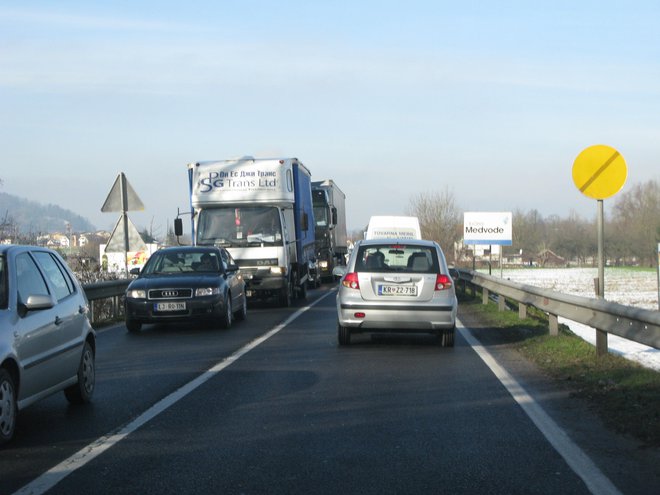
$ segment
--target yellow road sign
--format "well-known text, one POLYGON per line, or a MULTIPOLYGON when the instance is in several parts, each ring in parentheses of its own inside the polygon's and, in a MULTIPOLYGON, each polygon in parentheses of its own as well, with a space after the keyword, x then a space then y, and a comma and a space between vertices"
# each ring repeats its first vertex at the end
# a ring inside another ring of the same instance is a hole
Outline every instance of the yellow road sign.
POLYGON ((595 145, 587 148, 578 155, 574 162, 572 172, 573 181, 580 192, 591 198, 601 200, 613 196, 624 186, 627 176, 627 168, 625 160, 619 152, 613 148, 605 145, 595 145))

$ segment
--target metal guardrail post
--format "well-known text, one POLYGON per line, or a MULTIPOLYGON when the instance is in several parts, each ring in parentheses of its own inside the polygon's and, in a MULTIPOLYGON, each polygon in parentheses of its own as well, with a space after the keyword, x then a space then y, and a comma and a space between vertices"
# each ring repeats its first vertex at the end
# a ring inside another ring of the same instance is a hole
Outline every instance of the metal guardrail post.
POLYGON ((559 334, 559 330, 558 319, 557 315, 552 314, 548 313, 549 332, 551 336, 558 336, 559 334))
POLYGON ((82 285, 89 302, 90 312, 90 320, 93 324, 97 322, 96 317, 100 315, 101 311, 98 305, 101 300, 106 299, 110 299, 111 308, 110 309, 110 316, 115 319, 119 317, 121 302, 121 298, 124 294, 127 287, 131 280, 126 279, 121 280, 107 281, 82 285))
POLYGON ((483 305, 487 305, 489 300, 489 291, 487 288, 483 288, 482 286, 482 303, 483 305))

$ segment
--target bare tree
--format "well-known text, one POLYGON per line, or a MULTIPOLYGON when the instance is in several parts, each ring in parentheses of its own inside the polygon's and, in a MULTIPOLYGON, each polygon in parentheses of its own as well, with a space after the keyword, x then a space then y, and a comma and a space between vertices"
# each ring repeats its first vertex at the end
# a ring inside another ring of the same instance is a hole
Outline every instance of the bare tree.
POLYGON ((444 191, 431 191, 417 194, 410 199, 407 211, 408 215, 416 216, 419 220, 423 238, 434 240, 440 244, 448 260, 453 262, 455 258, 454 248, 462 236, 462 212, 458 207, 453 193, 446 187, 444 191))
POLYGON ((553 240, 551 243, 553 251, 570 261, 575 261, 580 265, 584 265, 588 258, 594 258, 597 252, 597 232, 595 223, 584 219, 578 215, 575 211, 571 211, 568 218, 559 220, 557 224, 552 228, 553 240))
POLYGON ((515 210, 512 215, 513 229, 513 246, 522 251, 525 256, 535 256, 548 247, 546 226, 546 222, 538 211, 534 209, 526 213, 521 210, 515 210))
POLYGON ((631 190, 618 196, 613 209, 613 220, 614 228, 613 233, 610 237, 614 237, 617 245, 626 246, 628 255, 636 259, 641 263, 653 267, 657 261, 656 256, 657 243, 659 239, 660 227, 660 186, 657 181, 652 180, 645 183, 634 185, 631 190))

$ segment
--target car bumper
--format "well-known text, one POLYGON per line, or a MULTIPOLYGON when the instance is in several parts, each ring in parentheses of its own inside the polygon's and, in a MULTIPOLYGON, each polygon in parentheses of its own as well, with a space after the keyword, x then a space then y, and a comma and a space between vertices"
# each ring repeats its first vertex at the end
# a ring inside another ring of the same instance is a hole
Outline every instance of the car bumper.
POLYGON ((173 311, 156 311, 155 306, 156 302, 168 302, 166 301, 140 300, 127 300, 125 305, 126 317, 138 322, 147 323, 178 321, 185 321, 197 319, 212 319, 220 316, 224 314, 224 299, 220 296, 216 297, 202 298, 193 300, 189 299, 185 301, 186 305, 185 310, 173 311))
POLYGON ((456 320, 456 305, 436 305, 400 306, 389 304, 344 304, 337 302, 338 320, 341 325, 356 331, 366 330, 376 330, 434 332, 438 330, 454 328, 456 320))

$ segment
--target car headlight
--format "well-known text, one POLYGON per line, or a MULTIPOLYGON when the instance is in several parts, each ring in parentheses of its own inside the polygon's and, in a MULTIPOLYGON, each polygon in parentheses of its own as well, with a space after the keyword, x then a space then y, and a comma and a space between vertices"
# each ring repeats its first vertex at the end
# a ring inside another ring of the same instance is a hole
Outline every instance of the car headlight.
POLYGON ((198 297, 216 295, 220 293, 220 289, 217 287, 207 287, 205 288, 197 288, 195 291, 195 296, 198 297))
POLYGON ((128 298, 137 299, 146 299, 146 290, 140 289, 135 289, 131 290, 128 290, 126 294, 127 299, 128 298))
POLYGON ((319 266, 323 269, 327 269, 328 267, 328 262, 324 260, 325 261, 320 261, 319 266))
POLYGON ((276 275, 281 275, 285 273, 285 268, 283 267, 275 266, 271 266, 270 269, 271 274, 276 275))

